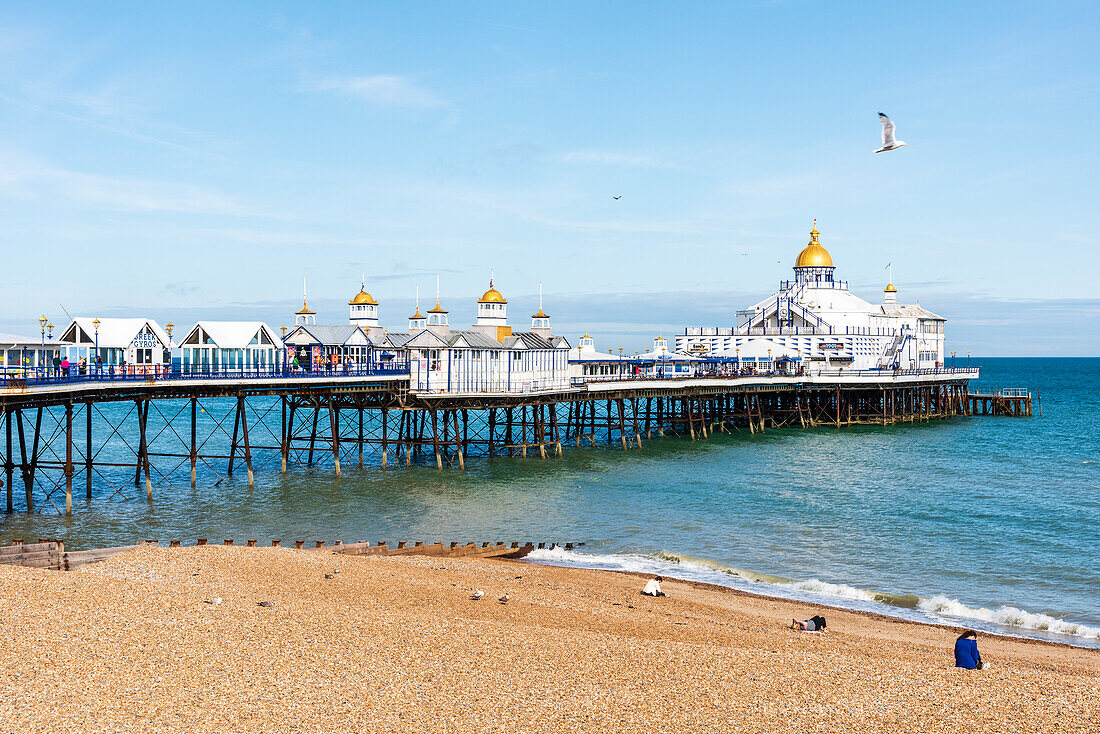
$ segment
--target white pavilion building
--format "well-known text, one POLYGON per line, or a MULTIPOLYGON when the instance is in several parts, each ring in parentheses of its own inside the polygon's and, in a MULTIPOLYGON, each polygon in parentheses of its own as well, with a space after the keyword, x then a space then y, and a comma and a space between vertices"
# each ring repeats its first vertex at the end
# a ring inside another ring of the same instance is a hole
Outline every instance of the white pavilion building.
POLYGON ((477 319, 469 329, 452 329, 448 321, 449 312, 442 307, 438 294, 435 306, 422 315, 418 306, 410 318, 408 332, 386 332, 378 344, 380 348, 408 358, 410 369, 411 389, 423 392, 526 392, 567 387, 569 383, 569 343, 564 337, 551 334, 550 318, 541 308, 532 318, 531 331, 513 331, 507 316, 507 300, 490 280, 489 288, 477 302, 477 319))
POLYGON ((760 364, 763 354, 774 360, 780 355, 800 361, 806 370, 813 372, 828 369, 930 369, 943 366, 945 353, 944 318, 916 304, 899 304, 894 283, 887 284, 881 303, 873 304, 850 292, 846 282, 835 279, 833 259, 820 242, 815 220, 809 242, 797 257, 794 267, 795 280, 781 281, 776 293, 737 314, 735 327, 689 327, 675 339, 676 349, 702 356, 747 359, 750 355, 757 368, 766 369, 772 365, 760 364))

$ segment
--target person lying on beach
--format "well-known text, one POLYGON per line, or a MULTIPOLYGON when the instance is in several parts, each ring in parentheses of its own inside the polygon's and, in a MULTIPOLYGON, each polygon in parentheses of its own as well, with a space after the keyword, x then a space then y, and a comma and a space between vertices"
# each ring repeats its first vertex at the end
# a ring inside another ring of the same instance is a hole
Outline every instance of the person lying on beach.
POLYGON ((661 576, 655 576, 654 578, 647 582, 642 591, 641 594, 657 597, 663 597, 668 596, 661 590, 660 583, 663 580, 661 576))
POLYGON ((824 617, 819 616, 815 616, 807 620, 803 621, 792 619, 791 628, 812 632, 823 632, 826 628, 826 621, 824 617))
POLYGON ((954 647, 955 667, 969 669, 983 669, 983 664, 976 643, 976 632, 972 630, 965 630, 957 639, 954 647))

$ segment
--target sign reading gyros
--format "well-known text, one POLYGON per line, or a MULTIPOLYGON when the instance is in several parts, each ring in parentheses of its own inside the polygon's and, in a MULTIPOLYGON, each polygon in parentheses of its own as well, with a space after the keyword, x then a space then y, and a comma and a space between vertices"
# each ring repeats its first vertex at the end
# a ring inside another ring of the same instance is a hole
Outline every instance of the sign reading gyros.
POLYGON ((147 349, 156 348, 158 345, 158 341, 154 334, 143 332, 137 335, 134 340, 133 343, 134 348, 147 349))

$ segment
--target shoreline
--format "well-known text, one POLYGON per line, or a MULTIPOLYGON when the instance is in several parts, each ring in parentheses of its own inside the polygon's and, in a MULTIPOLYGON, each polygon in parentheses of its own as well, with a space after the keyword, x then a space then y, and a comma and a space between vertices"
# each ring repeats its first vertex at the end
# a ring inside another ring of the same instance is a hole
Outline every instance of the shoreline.
MULTIPOLYGON (((780 596, 754 592, 714 583, 681 578, 665 574, 661 574, 664 581, 675 581, 693 588, 763 600, 802 605, 823 610, 834 610, 886 622, 909 624, 941 630, 952 630, 957 633, 974 628, 964 624, 941 623, 908 619, 904 617, 820 602, 806 601, 780 596)), ((1070 642, 1046 639, 979 629, 978 633, 983 636, 1001 638, 1011 641, 1039 644, 1078 650, 1087 650, 1100 652, 1100 645, 1074 644, 1070 642)), ((655 574, 618 569, 582 568, 518 559, 511 562, 529 565, 542 565, 557 568, 618 574, 639 579, 643 583, 655 574)))
MULTIPOLYGON (((869 595, 874 598, 861 598, 797 587, 800 581, 759 573, 754 575, 776 581, 759 581, 747 572, 719 562, 720 569, 706 566, 707 560, 672 554, 677 560, 620 554, 596 554, 579 552, 567 558, 539 556, 535 553, 523 559, 526 563, 569 568, 599 570, 632 575, 646 579, 655 575, 747 595, 863 614, 941 628, 972 629, 981 634, 1034 641, 1083 649, 1100 650, 1100 637, 987 620, 973 616, 953 616, 915 606, 894 605, 877 597, 890 595, 849 585, 842 582, 823 584, 869 595), (718 580, 705 580, 708 575, 764 587, 760 589, 747 589, 718 580), (683 567, 704 577, 679 576, 677 569, 683 567), (644 568, 622 567, 625 561, 633 565, 651 566, 644 568), (867 609, 864 605, 874 605, 883 609, 867 609), (791 590, 787 595, 778 589, 791 590)), ((1018 608, 1002 605, 995 610, 971 606, 952 600, 960 607, 971 612, 1014 612, 1047 622, 1093 631, 1100 628, 1018 608)), ((916 601, 935 601, 938 597, 927 598, 908 595, 916 601)), ((814 578, 807 582, 823 583, 814 578)))

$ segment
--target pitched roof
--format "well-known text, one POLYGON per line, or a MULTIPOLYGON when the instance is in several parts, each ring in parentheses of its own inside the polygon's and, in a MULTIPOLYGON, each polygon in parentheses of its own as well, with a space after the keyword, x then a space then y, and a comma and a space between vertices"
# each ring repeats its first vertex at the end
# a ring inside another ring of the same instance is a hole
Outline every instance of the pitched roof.
POLYGON ((358 331, 366 341, 371 341, 359 326, 351 325, 322 325, 308 324, 296 326, 287 336, 287 342, 297 333, 308 333, 316 343, 326 346, 342 346, 348 343, 358 331))
MULTIPOLYGON (((101 348, 127 348, 139 333, 147 328, 166 348, 170 342, 168 335, 160 325, 152 319, 134 318, 105 318, 99 320, 98 343, 101 348)), ((69 341, 76 342, 74 326, 79 328, 90 342, 96 340, 95 333, 94 318, 84 317, 76 317, 61 334, 69 341)))
POLYGON ((282 348, 282 341, 266 323, 257 321, 199 321, 188 332, 180 344, 186 343, 199 327, 219 348, 244 348, 250 345, 252 341, 261 330, 265 331, 273 347, 282 348))

